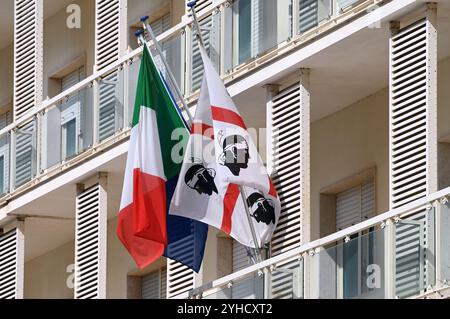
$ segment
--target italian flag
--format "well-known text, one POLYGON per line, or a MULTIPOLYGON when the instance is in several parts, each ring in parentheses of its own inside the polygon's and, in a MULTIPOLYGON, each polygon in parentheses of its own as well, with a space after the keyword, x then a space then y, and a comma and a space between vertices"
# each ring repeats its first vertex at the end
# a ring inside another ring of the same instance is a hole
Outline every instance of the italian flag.
POLYGON ((117 229, 117 235, 140 268, 144 268, 162 256, 168 243, 167 227, 166 222, 167 216, 167 191, 166 184, 176 184, 181 167, 181 163, 174 163, 171 157, 173 147, 181 142, 172 139, 172 132, 177 129, 182 132, 187 129, 146 47, 144 47, 138 81, 130 141, 117 229))

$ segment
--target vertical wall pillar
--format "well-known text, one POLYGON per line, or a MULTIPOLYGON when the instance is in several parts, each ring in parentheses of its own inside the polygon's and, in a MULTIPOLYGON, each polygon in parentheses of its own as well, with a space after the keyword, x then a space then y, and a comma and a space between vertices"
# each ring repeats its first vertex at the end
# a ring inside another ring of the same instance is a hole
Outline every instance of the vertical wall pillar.
MULTIPOLYGON (((423 15, 414 22, 404 26, 397 22, 391 22, 390 53, 390 72, 389 139, 390 209, 395 209, 438 191, 437 106, 437 6, 433 3, 427 3, 423 15)), ((406 221, 391 220, 387 226, 386 249, 387 262, 385 275, 387 291, 387 297, 406 297, 423 291, 426 287, 434 285, 435 246, 434 233, 434 210, 421 206, 414 215, 408 217, 406 221), (423 260, 411 259, 418 249, 422 251, 423 260), (417 239, 417 232, 405 233, 415 225, 420 234, 417 239), (402 267, 395 267, 401 263, 402 267)))
MULTIPOLYGON (((298 247, 302 244, 311 241, 310 194, 310 86, 309 81, 310 69, 301 69, 299 73, 299 82, 280 91, 278 86, 271 85, 267 87, 267 167, 281 201, 281 214, 270 245, 270 255, 274 256, 298 247)), ((283 278, 283 269, 298 269, 299 265, 298 259, 285 263, 276 265, 277 269, 270 277, 272 287, 266 287, 266 291, 271 291, 273 296, 285 294, 286 291, 275 288, 283 278)), ((305 275, 310 271, 309 260, 304 260, 304 285, 306 298, 310 295, 308 287, 310 283, 309 275, 305 275)))
POLYGON ((16 223, 12 229, 0 234, 0 299, 24 299, 24 247, 24 221, 21 220, 16 223))
POLYGON ((310 69, 301 69, 300 72, 300 148, 301 152, 300 171, 300 179, 301 183, 300 196, 300 206, 302 221, 302 242, 305 243, 311 241, 311 224, 310 201, 310 107, 310 69))
POLYGON ((43 96, 43 0, 15 0, 14 3, 14 99, 14 121, 18 119, 31 110, 41 104, 43 96))
POLYGON ((127 0, 96 0, 95 7, 95 61, 94 72, 102 69, 115 62, 126 53, 128 40, 127 37, 127 0))
POLYGON ((437 49, 436 4, 427 4, 425 16, 421 19, 405 27, 401 27, 397 21, 391 24, 390 52, 390 107, 389 111, 390 141, 390 209, 396 208, 437 191, 438 185, 437 168, 437 49))
POLYGON ((300 69, 299 82, 276 93, 273 87, 268 87, 267 120, 268 130, 267 153, 268 168, 281 200, 282 208, 277 228, 274 233, 271 244, 271 256, 276 255, 297 247, 306 242, 310 241, 310 122, 310 101, 309 78, 309 69, 300 69))
POLYGON ((85 189, 84 185, 78 185, 78 194, 76 202, 76 218, 75 241, 75 299, 106 299, 106 279, 107 257, 107 173, 100 173, 98 177, 98 183, 91 187, 85 189))

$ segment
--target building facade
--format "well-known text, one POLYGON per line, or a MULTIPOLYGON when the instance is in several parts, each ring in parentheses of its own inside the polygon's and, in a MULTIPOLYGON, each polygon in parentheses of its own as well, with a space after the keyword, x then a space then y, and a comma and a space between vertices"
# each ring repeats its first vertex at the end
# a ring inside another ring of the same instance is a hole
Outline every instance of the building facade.
POLYGON ((449 295, 450 265, 450 34, 450 1, 390 0, 197 0, 199 21, 208 52, 252 134, 280 196, 283 210, 272 240, 265 250, 265 261, 255 265, 249 263, 245 248, 217 229, 210 228, 202 269, 198 274, 173 261, 162 258, 144 270, 139 270, 115 234, 126 159, 141 50, 134 36, 142 16, 147 15, 188 104, 195 108, 203 72, 190 11, 185 0, 9 0, 1 2, 0 82, 0 298, 159 298, 326 298, 337 299, 364 298, 444 298, 449 295))

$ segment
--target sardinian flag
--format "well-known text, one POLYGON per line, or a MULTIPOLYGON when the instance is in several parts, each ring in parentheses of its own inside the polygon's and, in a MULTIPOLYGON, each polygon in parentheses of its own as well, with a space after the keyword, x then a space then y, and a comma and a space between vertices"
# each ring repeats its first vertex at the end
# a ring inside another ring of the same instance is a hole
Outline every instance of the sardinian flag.
POLYGON ((249 223, 245 205, 249 208, 252 224, 255 231, 259 247, 268 242, 271 238, 277 224, 280 213, 280 201, 254 144, 241 117, 227 91, 223 83, 203 49, 201 49, 205 72, 191 134, 179 180, 169 210, 169 214, 187 217, 206 223, 220 229, 231 236, 244 245, 256 248, 249 223), (242 198, 240 187, 243 187, 246 198, 242 198))

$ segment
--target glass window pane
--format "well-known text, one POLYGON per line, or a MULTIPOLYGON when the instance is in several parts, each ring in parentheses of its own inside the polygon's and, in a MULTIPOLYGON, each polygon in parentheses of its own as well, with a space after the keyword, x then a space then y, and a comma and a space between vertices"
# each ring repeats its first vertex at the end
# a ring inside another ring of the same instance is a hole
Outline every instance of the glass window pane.
POLYGON ((241 0, 238 4, 238 23, 239 27, 238 34, 238 52, 239 60, 238 64, 243 63, 251 57, 251 23, 252 19, 251 14, 251 0, 241 0))
POLYGON ((77 152, 76 147, 76 122, 75 118, 64 125, 65 137, 65 154, 66 159, 76 155, 77 152))

